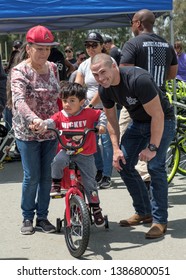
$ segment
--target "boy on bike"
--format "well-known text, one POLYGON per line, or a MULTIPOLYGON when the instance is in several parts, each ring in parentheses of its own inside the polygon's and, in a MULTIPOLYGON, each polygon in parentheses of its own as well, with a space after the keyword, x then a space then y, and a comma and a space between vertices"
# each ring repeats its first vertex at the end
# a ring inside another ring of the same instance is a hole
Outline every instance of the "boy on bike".
MULTIPOLYGON (((38 130, 39 133, 46 132, 47 128, 56 128, 59 130, 74 128, 72 129, 87 129, 94 128, 96 122, 97 123, 98 133, 106 133, 106 123, 107 125, 106 117, 103 111, 95 109, 83 107, 86 97, 86 89, 79 84, 75 83, 63 82, 61 85, 61 96, 63 108, 62 110, 54 114, 51 118, 44 121, 36 118, 33 122, 33 128, 38 130)), ((94 154, 96 151, 96 137, 94 132, 90 132, 87 136, 87 139, 80 152, 75 154, 73 158, 79 168, 85 190, 85 193, 89 203, 89 206, 93 208, 94 221, 96 227, 101 227, 105 225, 105 222, 101 212, 100 203, 97 188, 97 183, 95 179, 96 173, 94 158, 94 154)), ((61 183, 64 168, 68 166, 69 160, 69 155, 67 155, 65 150, 61 149, 60 150, 55 157, 51 165, 52 182, 51 197, 61 193, 61 183)), ((62 135, 64 144, 76 145, 72 138, 69 139, 62 135)), ((78 136, 78 141, 81 141, 78 136)))

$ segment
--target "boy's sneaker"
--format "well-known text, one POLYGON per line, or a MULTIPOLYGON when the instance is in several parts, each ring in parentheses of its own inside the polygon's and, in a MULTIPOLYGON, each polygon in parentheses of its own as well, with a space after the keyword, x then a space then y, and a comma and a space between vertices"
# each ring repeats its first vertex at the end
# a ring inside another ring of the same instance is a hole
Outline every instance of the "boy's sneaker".
POLYGON ((105 221, 103 216, 102 215, 101 209, 102 210, 100 207, 94 207, 93 209, 94 223, 96 227, 103 227, 105 225, 105 221))
POLYGON ((61 194, 61 187, 59 186, 52 186, 50 193, 50 197, 56 196, 61 194))
POLYGON ((111 187, 111 178, 106 176, 103 176, 103 177, 99 185, 100 189, 106 189, 111 187))
POLYGON ((54 227, 47 219, 37 219, 36 222, 36 227, 34 228, 40 229, 45 233, 52 233, 56 231, 55 225, 54 227))
POLYGON ((20 233, 24 235, 29 235, 34 234, 35 230, 34 231, 33 223, 32 221, 27 219, 28 220, 24 220, 23 223, 23 227, 22 225, 20 233))
POLYGON ((100 183, 102 179, 103 175, 102 174, 102 170, 97 170, 97 173, 95 179, 97 182, 98 183, 100 183))

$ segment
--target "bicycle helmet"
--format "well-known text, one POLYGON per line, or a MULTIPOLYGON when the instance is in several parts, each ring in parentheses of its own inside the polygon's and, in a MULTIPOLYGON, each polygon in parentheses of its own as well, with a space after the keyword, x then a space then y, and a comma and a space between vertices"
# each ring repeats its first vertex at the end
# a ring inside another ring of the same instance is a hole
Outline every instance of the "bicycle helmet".
POLYGON ((0 124, 0 137, 3 138, 7 135, 8 131, 8 130, 4 125, 0 124))

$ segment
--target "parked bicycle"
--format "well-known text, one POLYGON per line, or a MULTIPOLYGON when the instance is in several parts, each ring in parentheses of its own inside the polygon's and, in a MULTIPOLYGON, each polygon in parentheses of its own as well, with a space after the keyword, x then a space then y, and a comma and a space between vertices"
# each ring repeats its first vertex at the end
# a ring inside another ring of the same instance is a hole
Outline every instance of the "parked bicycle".
POLYGON ((174 177, 177 172, 185 176, 186 174, 186 83, 177 79, 173 80, 170 80, 166 82, 166 87, 167 95, 171 104, 175 105, 175 111, 177 118, 177 132, 175 138, 170 145, 167 152, 166 166, 167 170, 167 179, 169 184, 172 181, 174 177), (175 94, 174 96, 174 92, 175 90, 175 94))
MULTIPOLYGON (((64 219, 57 218, 57 231, 60 232, 64 221, 64 231, 66 244, 69 251, 72 256, 78 258, 83 255, 88 245, 90 233, 90 225, 94 223, 94 218, 92 210, 87 203, 83 185, 81 179, 80 173, 77 165, 73 160, 73 155, 80 152, 86 140, 88 133, 93 132, 97 132, 97 129, 87 129, 82 131, 75 129, 63 130, 59 132, 57 129, 48 128, 56 133, 59 142, 70 158, 68 167, 64 171, 64 175, 62 181, 62 191, 60 195, 56 195, 56 198, 62 197, 61 198, 65 197, 65 203, 66 207, 64 217, 64 219), (76 142, 76 146, 71 145, 71 146, 64 144, 61 137, 62 134, 69 138, 81 136, 81 141, 76 142)), ((108 219, 106 215, 104 216, 105 224, 105 228, 109 227, 108 223, 108 219)))
POLYGON ((14 133, 12 129, 9 132, 7 129, 4 125, 0 124, 0 169, 4 168, 3 167, 3 163, 5 160, 6 158, 6 161, 11 161, 11 159, 9 155, 9 152, 11 148, 15 142, 15 138, 14 133))
POLYGON ((167 178, 169 184, 173 179, 176 173, 178 172, 183 175, 186 176, 186 117, 179 115, 178 114, 177 119, 177 132, 175 138, 170 145, 167 152, 166 166, 167 170, 167 178))

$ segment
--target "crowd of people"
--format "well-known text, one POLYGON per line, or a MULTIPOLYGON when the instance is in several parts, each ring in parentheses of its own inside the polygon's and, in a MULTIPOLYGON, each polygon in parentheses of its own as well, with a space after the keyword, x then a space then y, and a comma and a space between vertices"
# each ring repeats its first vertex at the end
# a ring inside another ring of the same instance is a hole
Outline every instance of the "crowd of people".
POLYGON ((18 40, 14 42, 9 64, 5 70, 0 64, 0 114, 4 115, 5 124, 14 129, 17 150, 20 154, 24 175, 22 189, 21 205, 23 220, 21 234, 26 235, 33 234, 36 227, 46 233, 55 232, 55 228, 48 220, 50 197, 60 193, 63 170, 68 164, 68 157, 63 150, 57 151, 57 141, 52 131, 47 131, 47 127, 56 127, 60 129, 74 123, 84 123, 84 128, 99 127, 99 132, 95 138, 91 137, 80 154, 76 155, 76 162, 80 170, 89 204, 92 208, 96 227, 104 226, 104 221, 98 193, 98 189, 107 189, 111 187, 113 167, 118 171, 126 186, 133 201, 134 213, 131 217, 120 221, 119 225, 123 227, 134 226, 143 223, 152 223, 150 230, 145 234, 145 238, 152 239, 162 237, 166 232, 168 221, 168 194, 167 177, 165 167, 165 160, 168 147, 175 134, 175 120, 174 111, 165 94, 165 86, 166 80, 177 78, 186 82, 186 58, 182 44, 179 40, 172 46, 163 38, 155 34, 153 29, 156 16, 150 11, 145 9, 135 13, 131 22, 131 27, 134 37, 125 42, 121 51, 110 36, 103 36, 97 31, 89 32, 83 44, 82 49, 75 52, 71 44, 65 47, 64 54, 58 49, 59 43, 54 41, 54 36, 48 28, 38 25, 27 31, 25 44, 18 40), (32 224, 36 215, 36 225, 32 224))

